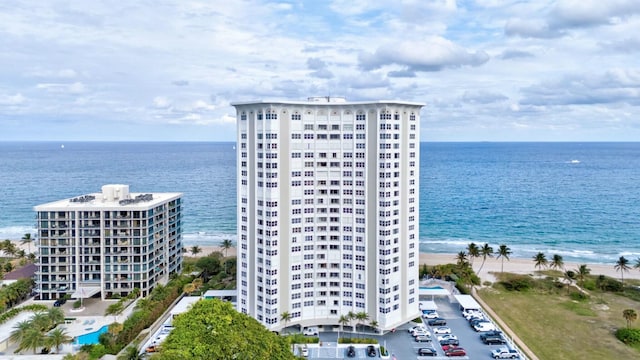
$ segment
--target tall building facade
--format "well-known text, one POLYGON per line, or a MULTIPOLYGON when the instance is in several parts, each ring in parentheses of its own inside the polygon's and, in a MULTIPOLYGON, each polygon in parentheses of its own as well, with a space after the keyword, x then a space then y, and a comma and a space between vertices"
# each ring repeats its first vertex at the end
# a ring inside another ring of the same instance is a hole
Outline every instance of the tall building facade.
POLYGON ((320 97, 301 101, 261 101, 232 104, 237 109, 238 273, 238 310, 251 315, 273 331, 288 326, 320 326, 328 330, 340 325, 340 317, 349 313, 364 313, 383 330, 392 329, 418 316, 419 258, 419 158, 420 110, 423 104, 398 101, 348 102, 341 98, 320 97))
POLYGON ((104 185, 101 192, 34 206, 37 216, 37 258, 36 287, 41 300, 58 299, 68 294, 75 298, 86 298, 101 293, 102 299, 129 294, 135 288, 139 288, 144 297, 157 285, 167 283, 170 273, 180 273, 182 269, 182 193, 130 193, 128 185, 104 185))

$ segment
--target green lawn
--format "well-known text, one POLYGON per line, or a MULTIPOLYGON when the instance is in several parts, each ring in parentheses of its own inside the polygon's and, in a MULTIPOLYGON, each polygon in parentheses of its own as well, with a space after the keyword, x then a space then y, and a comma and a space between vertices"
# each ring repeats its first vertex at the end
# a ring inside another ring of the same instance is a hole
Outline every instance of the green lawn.
POLYGON ((634 309, 640 313, 640 303, 629 298, 610 293, 591 292, 589 299, 580 301, 572 300, 567 294, 566 289, 547 288, 543 289, 531 289, 524 292, 508 291, 499 285, 478 291, 481 297, 508 325, 540 359, 568 360, 581 359, 615 360, 640 358, 640 349, 626 346, 615 338, 614 332, 617 328, 627 326, 622 314, 624 309, 634 309))

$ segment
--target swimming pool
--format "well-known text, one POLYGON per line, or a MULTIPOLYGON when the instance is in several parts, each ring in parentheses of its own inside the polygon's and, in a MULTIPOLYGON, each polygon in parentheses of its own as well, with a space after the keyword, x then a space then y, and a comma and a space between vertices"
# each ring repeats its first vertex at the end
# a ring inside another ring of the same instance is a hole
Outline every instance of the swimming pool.
POLYGON ((104 333, 108 331, 108 325, 105 325, 96 331, 78 336, 76 340, 76 343, 80 345, 95 344, 99 343, 99 336, 104 333))
POLYGON ((421 286, 420 289, 423 290, 433 290, 437 289, 439 290, 444 288, 440 286, 424 287, 421 286))

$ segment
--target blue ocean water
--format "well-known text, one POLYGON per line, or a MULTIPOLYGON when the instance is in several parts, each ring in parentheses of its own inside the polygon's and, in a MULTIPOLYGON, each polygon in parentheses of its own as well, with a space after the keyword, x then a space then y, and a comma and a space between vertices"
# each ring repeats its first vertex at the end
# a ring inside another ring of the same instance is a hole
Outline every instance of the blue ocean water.
MULTIPOLYGON (((633 260, 640 255, 640 143, 421 143, 420 239, 422 251, 444 253, 461 252, 469 242, 509 245, 515 257, 530 257, 539 251, 563 255, 565 260, 612 263, 622 254, 633 260)), ((106 183, 128 183, 132 192, 180 191, 184 193, 184 236, 186 244, 217 245, 223 238, 235 240, 236 212, 235 154, 234 143, 178 143, 174 142, 140 143, 73 142, 64 144, 41 142, 32 143, 6 142, 0 145, 0 239, 17 239, 34 228, 35 220, 34 205, 97 191, 106 183)))

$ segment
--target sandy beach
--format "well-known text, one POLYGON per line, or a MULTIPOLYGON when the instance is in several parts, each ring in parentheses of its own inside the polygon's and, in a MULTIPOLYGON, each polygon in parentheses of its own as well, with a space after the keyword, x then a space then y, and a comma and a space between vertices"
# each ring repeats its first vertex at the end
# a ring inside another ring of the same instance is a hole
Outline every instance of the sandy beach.
MULTIPOLYGON (((536 270, 533 259, 512 257, 504 262, 504 272, 523 274, 534 274, 536 270)), ((456 254, 428 253, 420 253, 420 264, 434 265, 451 263, 455 263, 456 254)), ((502 261, 494 257, 487 259, 479 275, 483 281, 495 281, 494 273, 500 273, 502 261)), ((605 275, 614 278, 620 279, 620 272, 616 271, 614 267, 615 263, 607 264, 601 264, 587 263, 592 275, 605 275)), ((195 257, 205 256, 218 251, 225 254, 224 248, 218 246, 199 246, 202 251, 195 257)), ((640 279, 640 270, 632 268, 623 274, 625 279, 640 279)), ((582 263, 569 262, 565 262, 565 270, 576 270, 582 263)), ((482 262, 481 258, 474 259, 473 269, 477 272, 482 262)), ((20 244, 20 240, 13 240, 17 247, 28 252, 28 246, 20 244)), ((226 256, 236 256, 236 248, 232 247, 227 250, 226 256)), ((187 245, 185 256, 193 257, 189 250, 194 245, 187 245)), ((630 267, 634 264, 636 259, 630 258, 630 267)), ((35 251, 35 244, 31 243, 31 251, 35 251)))
MULTIPOLYGON (((511 257, 504 261, 504 272, 523 274, 533 274, 537 270, 533 259, 523 258, 515 258, 511 257)), ((420 253, 420 264, 434 265, 451 263, 455 263, 456 254, 426 253, 420 253)), ((487 258, 487 259, 479 275, 483 281, 495 281, 495 277, 491 274, 500 272, 502 261, 495 258, 487 258)), ((592 275, 603 275, 619 279, 621 274, 615 270, 614 263, 609 265, 605 264, 599 264, 587 263, 592 275)), ((197 256, 204 256, 216 251, 224 252, 221 247, 213 246, 200 246, 202 252, 197 256)), ((640 270, 633 268, 623 274, 625 279, 640 279, 640 270)), ((565 270, 574 270, 584 263, 565 262, 565 270)), ((482 262, 482 258, 474 259, 473 269, 477 272, 482 262)), ((236 248, 229 248, 227 256, 236 256, 236 248)), ((631 267, 636 259, 629 259, 631 267)), ((185 256, 192 256, 188 251, 185 256)), ((187 249, 192 248, 189 245, 187 249)))

